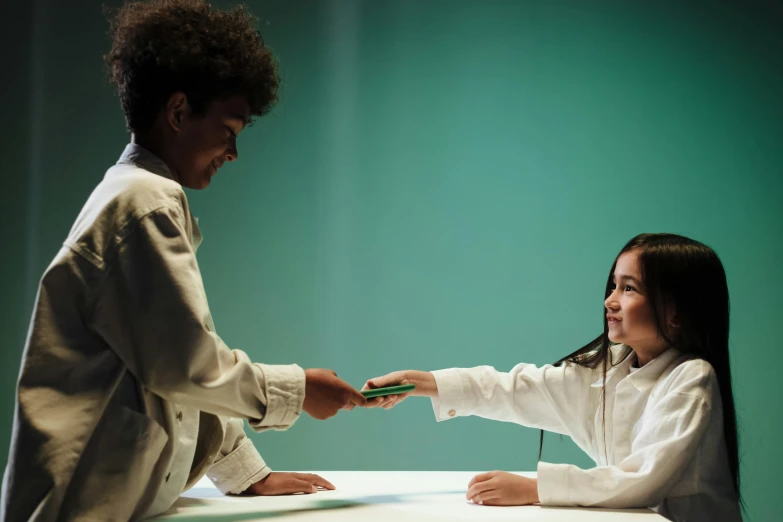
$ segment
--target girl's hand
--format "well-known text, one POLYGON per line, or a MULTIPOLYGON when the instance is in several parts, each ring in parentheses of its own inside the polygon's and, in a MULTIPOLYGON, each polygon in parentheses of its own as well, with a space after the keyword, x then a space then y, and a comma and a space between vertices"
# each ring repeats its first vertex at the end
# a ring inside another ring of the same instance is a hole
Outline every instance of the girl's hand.
POLYGON ((252 495, 269 496, 286 495, 300 493, 308 494, 317 492, 319 487, 325 489, 334 490, 335 486, 328 481, 317 475, 305 473, 272 472, 261 480, 251 485, 248 489, 243 492, 243 495, 252 495))
POLYGON ((390 409, 410 396, 416 396, 437 397, 437 387, 434 376, 431 372, 427 372, 412 370, 394 372, 368 380, 362 389, 363 390, 373 389, 400 385, 413 384, 417 387, 411 392, 403 394, 372 398, 368 400, 365 406, 370 408, 377 407, 382 407, 386 409, 390 409))
POLYGON ((469 482, 466 498, 477 504, 502 506, 521 505, 527 505, 538 503, 537 480, 501 471, 493 471, 477 475, 469 482))

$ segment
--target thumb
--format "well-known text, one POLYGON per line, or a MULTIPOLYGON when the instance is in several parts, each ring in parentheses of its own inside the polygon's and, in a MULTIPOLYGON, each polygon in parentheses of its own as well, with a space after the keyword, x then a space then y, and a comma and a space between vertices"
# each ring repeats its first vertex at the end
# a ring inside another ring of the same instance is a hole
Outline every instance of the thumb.
POLYGON ((361 393, 353 388, 350 388, 349 395, 348 399, 351 404, 358 406, 364 406, 367 402, 366 397, 361 393))
POLYGON ((362 389, 362 390, 375 389, 381 387, 380 385, 375 382, 375 379, 380 379, 377 377, 366 381, 366 382, 362 389))
POLYGON ((372 380, 376 387, 388 387, 409 384, 411 382, 408 378, 406 371, 395 371, 381 377, 377 377, 372 380))
POLYGON ((388 374, 381 376, 373 378, 367 381, 366 385, 366 389, 373 389, 397 385, 400 384, 404 376, 403 372, 393 372, 388 374))

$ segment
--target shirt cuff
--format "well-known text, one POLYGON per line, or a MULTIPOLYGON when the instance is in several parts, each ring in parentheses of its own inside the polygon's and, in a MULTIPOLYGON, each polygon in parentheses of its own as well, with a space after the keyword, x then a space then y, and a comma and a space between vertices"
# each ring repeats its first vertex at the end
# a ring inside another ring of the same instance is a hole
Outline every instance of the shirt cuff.
POLYGON ((262 370, 265 378, 267 403, 265 416, 260 420, 249 420, 250 427, 256 431, 261 431, 267 429, 276 429, 281 430, 289 428, 301 415, 305 394, 305 374, 303 369, 297 365, 275 365, 257 364, 262 370))
POLYGON ((539 501, 542 506, 566 506, 573 505, 569 500, 568 470, 572 465, 564 464, 555 464, 539 462, 537 470, 537 482, 539 501))
POLYGON ((208 471, 207 476, 223 494, 238 494, 243 492, 251 485, 267 476, 271 471, 255 447, 250 439, 246 439, 233 451, 213 464, 208 471))
POLYGON ((433 408, 437 421, 442 421, 457 417, 470 415, 469 405, 470 403, 470 387, 465 385, 458 369, 452 368, 453 369, 439 370, 431 372, 435 379, 438 395, 431 399, 433 408))

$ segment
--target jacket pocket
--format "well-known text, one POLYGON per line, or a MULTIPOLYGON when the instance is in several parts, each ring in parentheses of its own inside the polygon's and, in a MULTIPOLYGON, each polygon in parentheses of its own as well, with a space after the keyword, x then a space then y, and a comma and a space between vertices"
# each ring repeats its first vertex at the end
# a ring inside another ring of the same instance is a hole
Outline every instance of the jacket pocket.
POLYGON ((97 427, 84 451, 70 483, 58 519, 63 520, 127 521, 132 517, 148 485, 155 482, 152 477, 154 469, 169 438, 164 429, 151 418, 121 405, 110 405, 97 427))

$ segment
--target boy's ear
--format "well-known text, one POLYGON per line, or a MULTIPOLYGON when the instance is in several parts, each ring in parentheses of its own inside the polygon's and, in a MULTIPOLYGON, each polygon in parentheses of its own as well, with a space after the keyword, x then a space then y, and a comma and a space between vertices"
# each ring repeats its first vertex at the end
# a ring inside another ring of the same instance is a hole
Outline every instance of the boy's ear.
POLYGON ((165 107, 166 115, 166 120, 169 126, 176 132, 180 132, 182 128, 182 125, 190 110, 189 104, 187 100, 187 96, 182 92, 179 91, 172 94, 169 98, 165 107))

